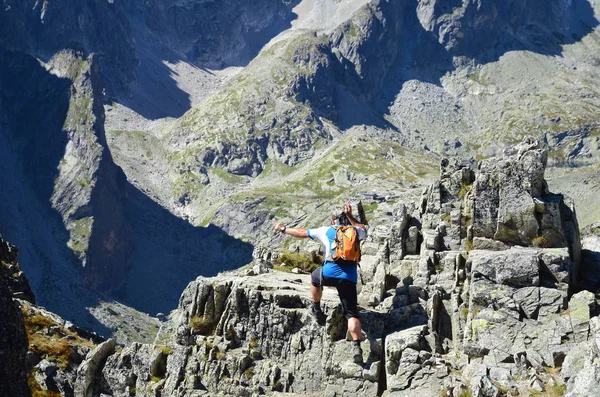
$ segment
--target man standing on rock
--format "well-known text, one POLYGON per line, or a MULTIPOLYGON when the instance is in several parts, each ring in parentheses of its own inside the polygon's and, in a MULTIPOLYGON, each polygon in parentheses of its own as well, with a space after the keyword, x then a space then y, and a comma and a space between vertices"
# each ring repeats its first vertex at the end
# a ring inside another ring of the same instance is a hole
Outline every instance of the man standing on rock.
POLYGON ((353 341, 353 355, 354 363, 362 364, 362 350, 360 346, 361 324, 358 316, 356 287, 358 276, 358 262, 340 260, 334 261, 332 257, 332 245, 336 241, 337 227, 350 225, 356 230, 356 234, 359 240, 364 240, 367 235, 365 226, 357 221, 352 214, 352 209, 350 203, 345 203, 343 212, 333 212, 331 219, 331 225, 315 229, 289 228, 280 223, 274 224, 274 229, 282 233, 299 238, 309 238, 320 241, 325 247, 325 260, 323 266, 312 272, 311 279, 311 291, 313 300, 312 307, 312 313, 319 324, 324 325, 325 316, 320 307, 323 286, 336 286, 341 303, 343 312, 348 322, 348 328, 353 341))

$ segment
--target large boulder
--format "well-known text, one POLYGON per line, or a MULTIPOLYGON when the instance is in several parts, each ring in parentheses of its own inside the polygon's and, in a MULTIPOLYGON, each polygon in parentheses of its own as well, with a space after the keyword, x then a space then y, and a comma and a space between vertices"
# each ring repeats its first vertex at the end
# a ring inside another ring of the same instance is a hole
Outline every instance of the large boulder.
POLYGON ((514 248, 504 251, 471 251, 467 264, 475 278, 480 276, 493 281, 498 284, 503 284, 515 287, 534 286, 539 285, 539 260, 536 250, 521 248, 514 248))
POLYGON ((97 394, 100 386, 100 382, 99 380, 102 369, 108 357, 115 352, 115 342, 112 338, 99 345, 87 355, 85 359, 80 365, 77 370, 77 377, 75 382, 74 391, 77 397, 90 397, 97 394))
POLYGON ((546 248, 570 247, 574 262, 578 264, 581 250, 577 222, 572 202, 559 194, 553 194, 548 191, 544 176, 547 159, 547 149, 542 142, 527 137, 521 144, 506 150, 501 158, 494 158, 481 162, 476 176, 472 208, 473 238, 490 238, 510 245, 535 246, 546 248))

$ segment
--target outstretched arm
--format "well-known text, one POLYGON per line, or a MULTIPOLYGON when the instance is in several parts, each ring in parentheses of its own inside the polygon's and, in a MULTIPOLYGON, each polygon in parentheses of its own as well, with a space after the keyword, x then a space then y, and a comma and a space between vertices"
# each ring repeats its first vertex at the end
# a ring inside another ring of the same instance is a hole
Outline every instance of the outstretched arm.
POLYGON ((357 221, 354 217, 352 213, 352 208, 350 203, 346 202, 344 205, 344 210, 346 215, 352 226, 360 228, 364 230, 366 230, 365 226, 357 221))
POLYGON ((293 237, 302 238, 307 238, 309 237, 307 232, 306 229, 302 228, 293 228, 287 227, 280 223, 278 223, 274 225, 274 229, 279 232, 289 235, 293 237))

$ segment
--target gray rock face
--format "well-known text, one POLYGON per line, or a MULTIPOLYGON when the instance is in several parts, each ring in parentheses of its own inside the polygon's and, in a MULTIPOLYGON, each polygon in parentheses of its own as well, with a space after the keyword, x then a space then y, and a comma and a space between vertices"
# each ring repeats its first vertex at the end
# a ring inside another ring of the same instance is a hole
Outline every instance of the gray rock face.
POLYGON ((526 147, 515 149, 516 153, 505 152, 506 160, 498 162, 492 161, 480 165, 480 173, 476 182, 473 219, 474 229, 474 237, 487 237, 513 244, 529 245, 538 234, 539 225, 535 215, 535 207, 534 196, 540 196, 544 194, 543 174, 546 162, 546 153, 538 142, 528 142, 526 147))
POLYGON ((505 251, 497 252, 473 251, 469 254, 469 260, 466 266, 470 266, 472 274, 476 277, 480 275, 498 284, 504 284, 516 287, 521 287, 530 285, 539 286, 539 261, 537 253, 533 250, 515 249, 505 251))
MULTIPOLYGON (((543 178, 547 157, 546 150, 538 141, 526 140, 522 144, 511 151, 506 151, 502 160, 493 160, 481 163, 475 183, 472 211, 473 227, 473 237, 480 242, 482 238, 493 239, 509 245, 532 245, 544 248, 568 247, 572 255, 573 264, 570 275, 573 280, 578 280, 577 270, 580 264, 581 246, 577 223, 572 206, 560 195, 549 193, 543 178)), ((558 278, 565 278, 560 269, 554 269, 553 275, 558 278)))
POLYGON ((3 239, 0 234, 0 278, 4 279, 10 292, 13 297, 27 301, 30 303, 35 304, 35 297, 31 289, 29 281, 20 267, 17 261, 18 257, 18 248, 3 239))
POLYGON ((426 328, 425 326, 420 326, 397 332, 391 334, 386 337, 385 361, 387 378, 388 389, 392 392, 402 390, 409 387, 413 376, 421 369, 421 365, 425 359, 430 358, 419 354, 419 351, 425 347, 425 342, 423 338, 426 328))
MULTIPOLYGON (((202 387, 214 393, 218 391, 241 395, 251 390, 302 392, 321 392, 325 384, 330 393, 343 394, 346 389, 368 393, 376 393, 381 352, 377 348, 377 332, 370 332, 370 338, 362 343, 366 366, 353 365, 346 340, 346 324, 335 305, 335 293, 327 290, 322 303, 323 310, 328 314, 327 324, 321 328, 310 316, 307 307, 309 301, 308 276, 272 272, 265 276, 241 278, 228 276, 221 279, 216 283, 209 279, 199 279, 189 285, 183 295, 175 318, 179 343, 188 349, 177 348, 167 361, 165 389, 174 395, 202 387), (177 374, 186 374, 185 379, 177 381, 177 374)), ((377 326, 383 319, 365 320, 365 329, 377 326)))
POLYGON ((42 59, 49 59, 56 53, 66 48, 70 48, 84 52, 86 56, 93 52, 99 53, 102 73, 112 93, 123 91, 134 77, 137 58, 127 32, 127 23, 112 3, 101 1, 79 1, 75 3, 58 0, 53 0, 42 3, 31 1, 9 1, 0 13, 1 38, 0 44, 7 49, 29 52, 42 59), (101 36, 97 34, 100 28, 104 32, 101 36))
POLYGON ((27 369, 26 362, 26 356, 28 344, 27 336, 19 306, 13 299, 12 294, 3 276, 0 275, 0 315, 2 319, 0 326, 0 371, 2 374, 2 382, 0 382, 0 395, 21 397, 32 396, 27 383, 26 373, 27 369))
MULTIPOLYGON (((495 55, 491 49, 501 47, 522 47, 520 40, 526 41, 536 35, 532 26, 555 26, 559 31, 568 32, 568 22, 564 17, 564 6, 557 4, 534 13, 527 12, 532 7, 537 7, 546 3, 539 3, 535 1, 509 1, 499 4, 492 1, 479 1, 475 3, 464 3, 448 1, 434 1, 420 0, 417 9, 417 14, 420 22, 424 29, 433 32, 443 46, 453 54, 476 55, 484 59, 495 55)), ((557 43, 547 43, 549 50, 557 43)))
POLYGON ((111 339, 100 344, 86 356, 85 360, 81 363, 77 370, 77 376, 74 388, 74 392, 76 396, 87 397, 96 395, 98 391, 93 389, 94 381, 97 376, 104 365, 108 357, 115 352, 115 341, 111 339))

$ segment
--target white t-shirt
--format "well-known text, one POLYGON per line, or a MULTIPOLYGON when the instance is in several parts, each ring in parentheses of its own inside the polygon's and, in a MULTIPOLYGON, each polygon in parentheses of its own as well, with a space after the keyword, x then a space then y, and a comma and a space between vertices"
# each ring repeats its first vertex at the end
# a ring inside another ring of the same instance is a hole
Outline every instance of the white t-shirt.
MULTIPOLYGON (((320 241, 325 247, 325 261, 331 260, 331 246, 335 239, 336 232, 335 227, 331 226, 326 226, 315 229, 308 229, 308 235, 311 239, 320 241)), ((358 227, 354 227, 357 232, 358 240, 364 240, 367 236, 366 230, 358 227)))

